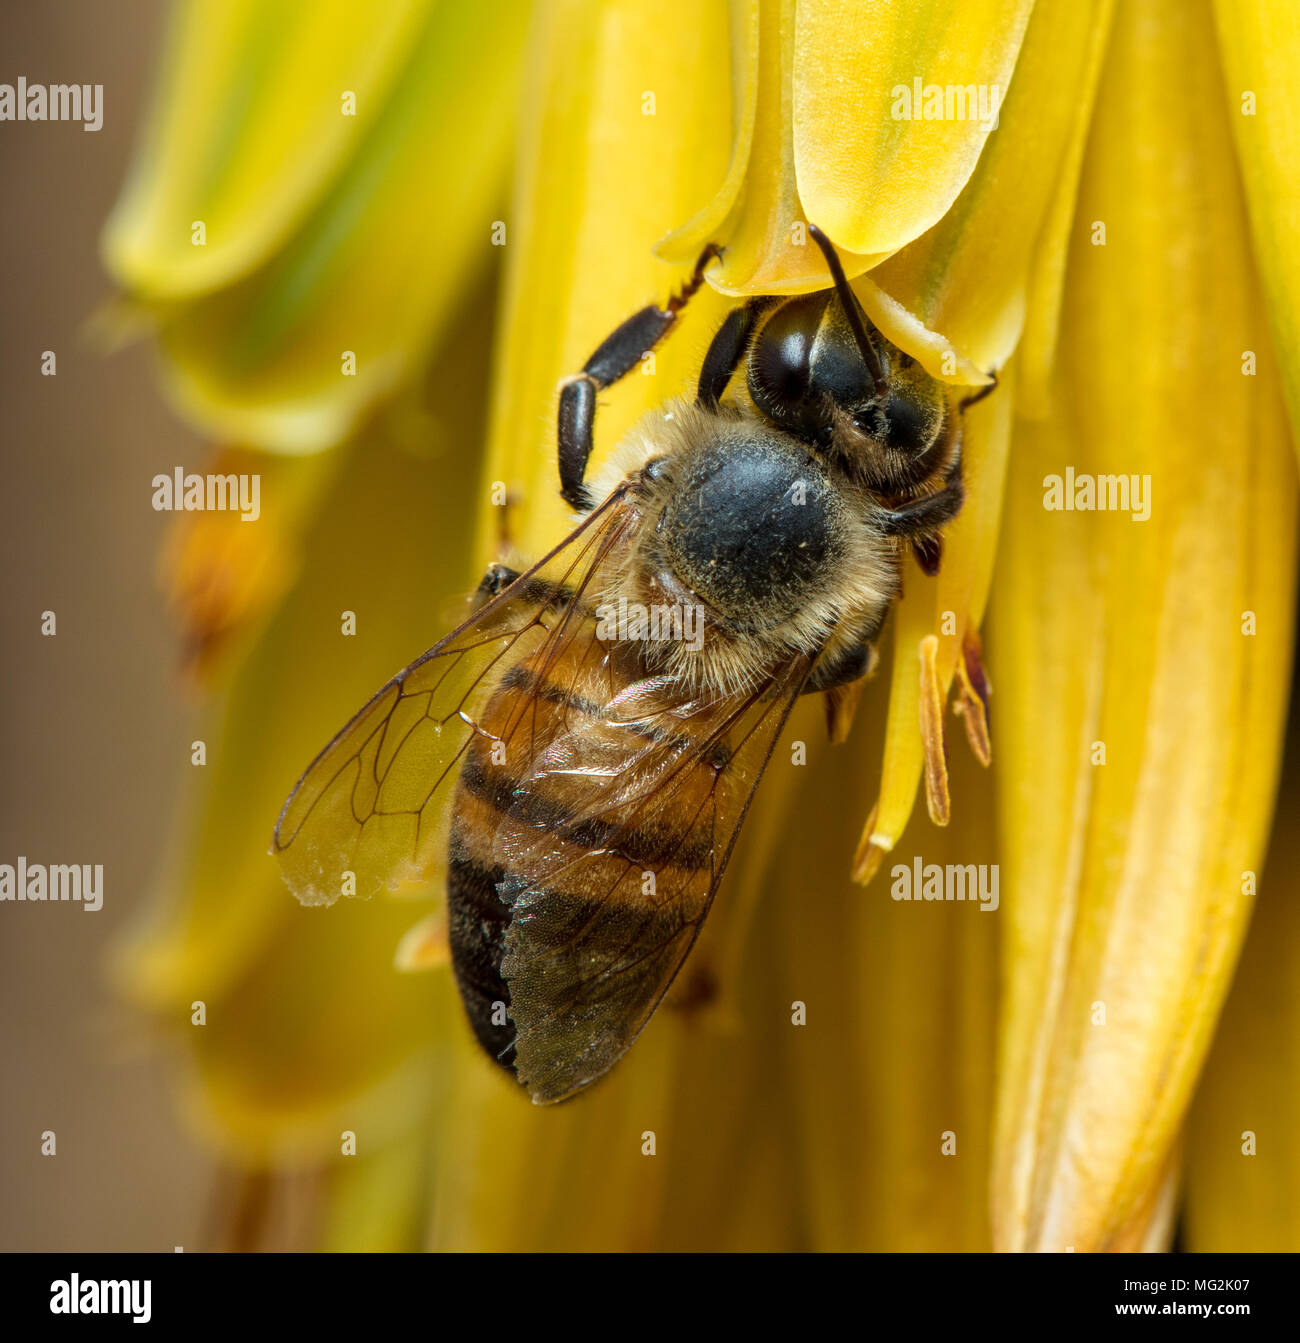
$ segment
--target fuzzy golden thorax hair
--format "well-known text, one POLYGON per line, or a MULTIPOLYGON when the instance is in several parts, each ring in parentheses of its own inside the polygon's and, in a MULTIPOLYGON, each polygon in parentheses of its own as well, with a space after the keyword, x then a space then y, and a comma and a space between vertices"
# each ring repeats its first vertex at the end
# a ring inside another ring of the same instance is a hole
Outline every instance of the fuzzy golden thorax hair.
POLYGON ((643 418, 592 484, 593 497, 601 501, 627 477, 640 474, 629 505, 636 513, 593 599, 602 613, 619 618, 606 637, 642 640, 641 658, 648 670, 671 677, 693 693, 728 694, 755 689, 782 664, 802 654, 814 658, 875 637, 899 589, 900 543, 873 530, 869 521, 878 506, 868 493, 797 440, 734 408, 709 409, 677 400, 643 418))

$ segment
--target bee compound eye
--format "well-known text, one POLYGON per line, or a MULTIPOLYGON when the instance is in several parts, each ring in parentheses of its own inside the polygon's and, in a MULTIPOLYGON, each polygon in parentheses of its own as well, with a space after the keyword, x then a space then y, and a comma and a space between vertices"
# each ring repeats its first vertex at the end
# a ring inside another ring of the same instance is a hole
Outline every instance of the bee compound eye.
POLYGON ((922 404, 914 397, 905 392, 891 391, 883 411, 884 429, 884 439, 887 445, 904 452, 919 452, 928 446, 933 437, 933 412, 931 407, 922 404))

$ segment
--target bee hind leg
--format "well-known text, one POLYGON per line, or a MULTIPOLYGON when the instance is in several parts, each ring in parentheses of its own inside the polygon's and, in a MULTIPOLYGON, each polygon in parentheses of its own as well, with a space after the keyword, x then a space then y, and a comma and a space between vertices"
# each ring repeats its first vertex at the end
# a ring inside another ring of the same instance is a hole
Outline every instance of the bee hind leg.
POLYGON ((583 481, 593 442, 596 394, 626 376, 673 328, 682 309, 703 284, 706 266, 722 252, 716 244, 710 244, 703 250, 689 279, 662 307, 652 304, 629 317, 605 339, 587 361, 582 370, 561 383, 557 426, 559 471, 562 497, 576 510, 588 512, 595 503, 583 481))
POLYGON ((872 669, 875 660, 872 646, 865 642, 848 646, 837 652, 828 660, 824 659, 815 666, 801 693, 805 694, 831 690, 862 678, 872 669))
POLYGON ((825 692, 828 736, 833 744, 839 744, 847 739, 866 678, 874 668, 877 656, 873 645, 864 642, 844 647, 829 660, 818 663, 805 685, 803 693, 825 692))
MULTIPOLYGON (((539 574, 534 574, 512 595, 533 610, 545 609, 564 610, 575 601, 575 592, 571 587, 554 581, 539 574)), ((489 565, 480 583, 470 599, 471 615, 475 614, 523 577, 522 572, 503 563, 495 562, 489 565)))
POLYGON ((520 571, 501 563, 494 562, 489 564, 480 583, 470 599, 472 611, 476 612, 497 596, 520 576, 520 571))

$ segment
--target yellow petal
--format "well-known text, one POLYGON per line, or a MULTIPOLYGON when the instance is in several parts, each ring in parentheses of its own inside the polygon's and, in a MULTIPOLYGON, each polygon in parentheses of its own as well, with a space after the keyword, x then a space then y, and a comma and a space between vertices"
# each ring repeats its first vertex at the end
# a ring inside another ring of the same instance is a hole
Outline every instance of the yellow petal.
POLYGON ((154 104, 128 182, 107 224, 103 242, 104 263, 121 285, 152 300, 190 297, 232 282, 260 264, 304 219, 377 120, 407 50, 426 17, 431 0, 380 0, 360 7, 349 0, 322 0, 306 5, 249 0, 191 0, 177 8, 154 104), (206 245, 194 246, 191 233, 196 220, 205 225, 206 245), (355 95, 355 114, 345 114, 344 93, 355 95))
POLYGON ((813 1249, 896 1251, 976 1251, 990 1248, 987 1191, 992 1102, 998 930, 1003 912, 983 913, 979 902, 904 900, 916 863, 983 866, 986 877, 997 875, 992 793, 980 767, 962 750, 952 761, 954 796, 960 800, 948 829, 914 829, 897 848, 879 882, 864 892, 846 879, 844 863, 869 786, 860 764, 864 746, 880 740, 884 684, 867 688, 855 738, 844 748, 811 752, 796 811, 790 819, 763 910, 771 910, 770 961, 758 967, 771 982, 764 1018, 752 1028, 774 1053, 775 1084, 794 1110, 798 1141, 800 1199, 813 1249), (789 1025, 793 1000, 807 1003, 807 1026, 789 1025))
POLYGON ((743 189, 753 143, 758 104, 759 46, 762 0, 728 0, 729 85, 731 93, 731 150, 722 185, 705 206, 661 241, 656 249, 657 255, 669 262, 691 262, 705 246, 718 238, 743 189))
MULTIPOLYGON (((581 368, 596 346, 624 319, 650 302, 663 302, 688 272, 654 259, 654 241, 709 193, 726 171, 727 144, 720 138, 701 136, 700 128, 728 124, 731 93, 716 67, 717 52, 728 47, 727 15, 721 7, 641 0, 614 8, 587 0, 566 0, 541 10, 531 42, 515 194, 511 204, 501 356, 494 378, 489 480, 502 482, 519 508, 506 522, 514 544, 533 558, 545 553, 571 526, 571 514, 559 499, 554 417, 558 382, 581 368), (654 94, 654 115, 644 114, 646 92, 654 94)), ((639 415, 674 395, 693 394, 702 353, 730 305, 706 288, 693 299, 680 324, 643 365, 600 397, 593 470, 639 415)), ((485 493, 481 525, 485 560, 496 543, 501 521, 485 493)))
POLYGON ((1000 99, 1020 76, 1017 60, 1033 0, 932 0, 921 8, 910 0, 802 0, 795 15, 792 90, 793 146, 799 198, 806 215, 848 252, 888 255, 911 242, 942 218, 967 184, 994 124, 1000 99), (980 109, 977 92, 974 109, 946 99, 944 119, 922 120, 913 96, 918 81, 921 88, 960 89, 963 103, 971 86, 989 91, 986 117, 973 114, 980 109), (913 116, 900 117, 905 103, 913 116))
POLYGON ((1292 644, 1296 484, 1275 368, 1264 358, 1258 376, 1242 377, 1240 349, 1267 345, 1265 319, 1250 266, 1208 11, 1165 0, 1118 6, 1081 185, 1062 326, 1063 401, 1051 422, 1016 425, 991 638, 996 686, 995 763, 1008 898, 994 1189, 994 1243, 1008 1249, 1101 1249, 1133 1219, 1165 1170, 1220 1007, 1250 907, 1240 873, 1257 865, 1272 803, 1292 644), (1068 472, 1149 476, 1149 515, 1045 509, 1045 477, 1068 472), (1106 222, 1105 245, 1094 245, 1093 220, 1106 222))
POLYGON ((1181 1171, 1181 1143, 1175 1143, 1162 1169, 1158 1170, 1146 1191, 1137 1198, 1133 1212, 1128 1221, 1116 1230, 1102 1248, 1108 1252, 1130 1252, 1163 1253, 1170 1249, 1178 1213, 1181 1171))
MULTIPOLYGON (((1001 120, 963 192, 939 224, 857 283, 873 320, 936 375, 951 378, 955 352, 962 352, 961 380, 975 382, 969 371, 1002 367, 1020 338, 1037 247, 1061 247, 1055 235, 1042 239, 1054 198, 1071 202, 1112 6, 1102 3, 1041 7, 1030 21, 1001 120), (886 296, 896 309, 914 311, 913 323, 943 333, 942 345, 921 346, 911 331, 895 329, 869 300, 886 296)), ((909 567, 906 595, 896 615, 894 682, 880 800, 864 831, 854 868, 860 880, 867 880, 908 823, 924 763, 929 762, 931 818, 945 824, 947 808, 935 799, 945 790, 935 777, 942 760, 942 741, 931 731, 918 737, 919 713, 931 700, 920 696, 916 652, 929 634, 940 636, 936 692, 945 702, 962 647, 978 633, 996 548, 1012 403, 1019 392, 1008 368, 988 408, 984 404, 970 409, 964 471, 968 498, 947 539, 944 566, 936 584, 909 567)))
POLYGON ((1300 1127, 1300 863, 1300 837, 1293 822, 1300 804, 1300 759, 1293 734, 1269 857, 1258 879, 1259 896, 1239 966, 1191 1112, 1188 1136, 1185 1217, 1186 1249, 1193 1251, 1237 1251, 1296 1252, 1300 1247, 1300 1152, 1294 1138, 1300 1127))
POLYGON ((1290 413, 1294 441, 1300 447, 1300 244, 1296 222, 1300 217, 1300 177, 1295 170, 1300 158, 1300 122, 1295 113, 1300 100, 1300 9, 1285 0, 1216 0, 1215 11, 1229 121, 1233 130, 1244 186, 1256 258, 1261 274, 1290 413))
MULTIPOLYGON (((742 133, 749 137, 749 156, 737 190, 730 173, 722 190, 736 193, 724 215, 720 198, 664 240, 658 250, 665 259, 686 260, 711 241, 725 246, 722 264, 711 273, 710 281, 718 291, 729 295, 791 293, 827 287, 825 263, 806 233, 808 219, 800 203, 796 181, 791 116, 791 86, 794 62, 795 0, 758 0, 757 43, 745 45, 753 61, 742 72, 752 87, 753 123, 742 122, 742 133)), ((848 254, 843 257, 847 275, 856 275, 883 257, 848 254)))
POLYGON ((1000 368, 1018 344, 1025 318, 1028 285, 1054 196, 1072 201, 1113 0, 1089 0, 1085 3, 1040 5, 1033 10, 998 123, 963 190, 937 225, 876 269, 871 279, 935 330, 940 330, 981 369, 1000 368))
POLYGON ((1029 418, 1050 414, 1051 386, 1058 342, 1067 262, 1075 216, 1080 167, 1085 150, 1098 79, 1113 16, 1113 0, 1100 0, 1095 25, 1088 42, 1088 64, 1081 74, 1078 96, 1082 107, 1062 153, 1061 167, 1032 260, 1021 343, 1019 412, 1029 418))
MULTIPOLYGON (((196 734, 206 740, 207 764, 193 773, 202 788, 200 813, 152 920, 119 951, 114 970, 122 994, 186 1036, 198 1066, 190 1103, 204 1134, 248 1159, 316 1160, 337 1150, 339 1131, 350 1127, 368 1152, 410 1123, 431 1099, 430 1050, 455 1017, 435 1015, 438 976, 403 976, 393 968, 394 950, 420 910, 406 901, 345 902, 333 911, 305 910, 294 901, 267 852, 274 819, 293 781, 331 734, 379 684, 445 632, 448 596, 472 589, 470 499, 478 481, 474 460, 464 447, 481 439, 484 425, 471 397, 446 407, 435 454, 418 458, 391 445, 380 426, 346 451, 303 543, 300 580, 233 676, 227 702, 196 734), (189 1025, 195 1001, 205 1003, 206 1025, 189 1025), (345 611, 356 613, 356 635, 342 633, 345 611)), ((464 385, 488 355, 487 326, 477 319, 466 322, 467 343, 435 371, 453 385, 464 385)))
POLYGON ((809 219, 821 226, 842 250, 847 275, 856 277, 923 232, 945 213, 971 174, 994 120, 972 116, 932 120, 895 114, 912 96, 914 84, 940 89, 984 85, 998 100, 1008 84, 1031 5, 1030 0, 944 1, 928 5, 925 23, 918 23, 914 7, 899 0, 867 6, 850 0, 821 0, 796 6, 793 0, 761 0, 757 7, 734 8, 735 72, 745 80, 746 100, 738 105, 731 169, 715 201, 661 243, 661 256, 685 261, 710 240, 726 245, 722 267, 709 277, 717 289, 728 294, 793 293, 827 287, 824 263, 806 235, 809 219), (748 153, 743 175, 735 166, 748 153))
POLYGON ((517 0, 503 6, 438 5, 421 28, 379 114, 359 138, 354 152, 303 221, 259 268, 237 283, 159 315, 166 385, 181 411, 218 437, 287 452, 314 451, 342 441, 377 403, 410 380, 428 357, 435 334, 494 255, 493 223, 505 225, 504 243, 518 236, 498 216, 514 116, 525 8, 517 0))
POLYGON ((990 373, 978 366, 942 332, 931 329, 911 311, 884 291, 870 276, 859 276, 852 285, 874 325, 893 343, 915 357, 931 375, 946 383, 962 386, 985 386, 991 383, 990 373))

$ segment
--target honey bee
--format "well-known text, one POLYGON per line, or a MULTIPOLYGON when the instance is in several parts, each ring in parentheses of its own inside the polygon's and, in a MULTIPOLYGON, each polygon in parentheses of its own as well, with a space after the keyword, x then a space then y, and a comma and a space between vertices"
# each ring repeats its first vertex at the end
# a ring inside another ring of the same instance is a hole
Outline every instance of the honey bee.
POLYGON ((604 1075, 634 1043, 685 961, 713 901, 757 783, 799 695, 847 688, 862 680, 899 587, 907 547, 930 573, 938 569, 941 531, 962 506, 960 413, 937 380, 870 325, 825 234, 811 227, 834 282, 825 290, 793 298, 753 297, 729 313, 706 352, 694 401, 677 400, 648 415, 619 448, 604 482, 587 483, 597 394, 625 375, 672 329, 720 249, 707 247, 686 284, 663 306, 649 305, 619 326, 559 391, 558 458, 561 495, 582 516, 570 536, 525 573, 490 567, 471 617, 383 687, 319 754, 285 802, 272 841, 288 884, 304 903, 328 903, 345 891, 364 896, 430 875, 445 857, 452 966, 470 1025, 482 1048, 541 1104, 564 1100, 604 1075))

